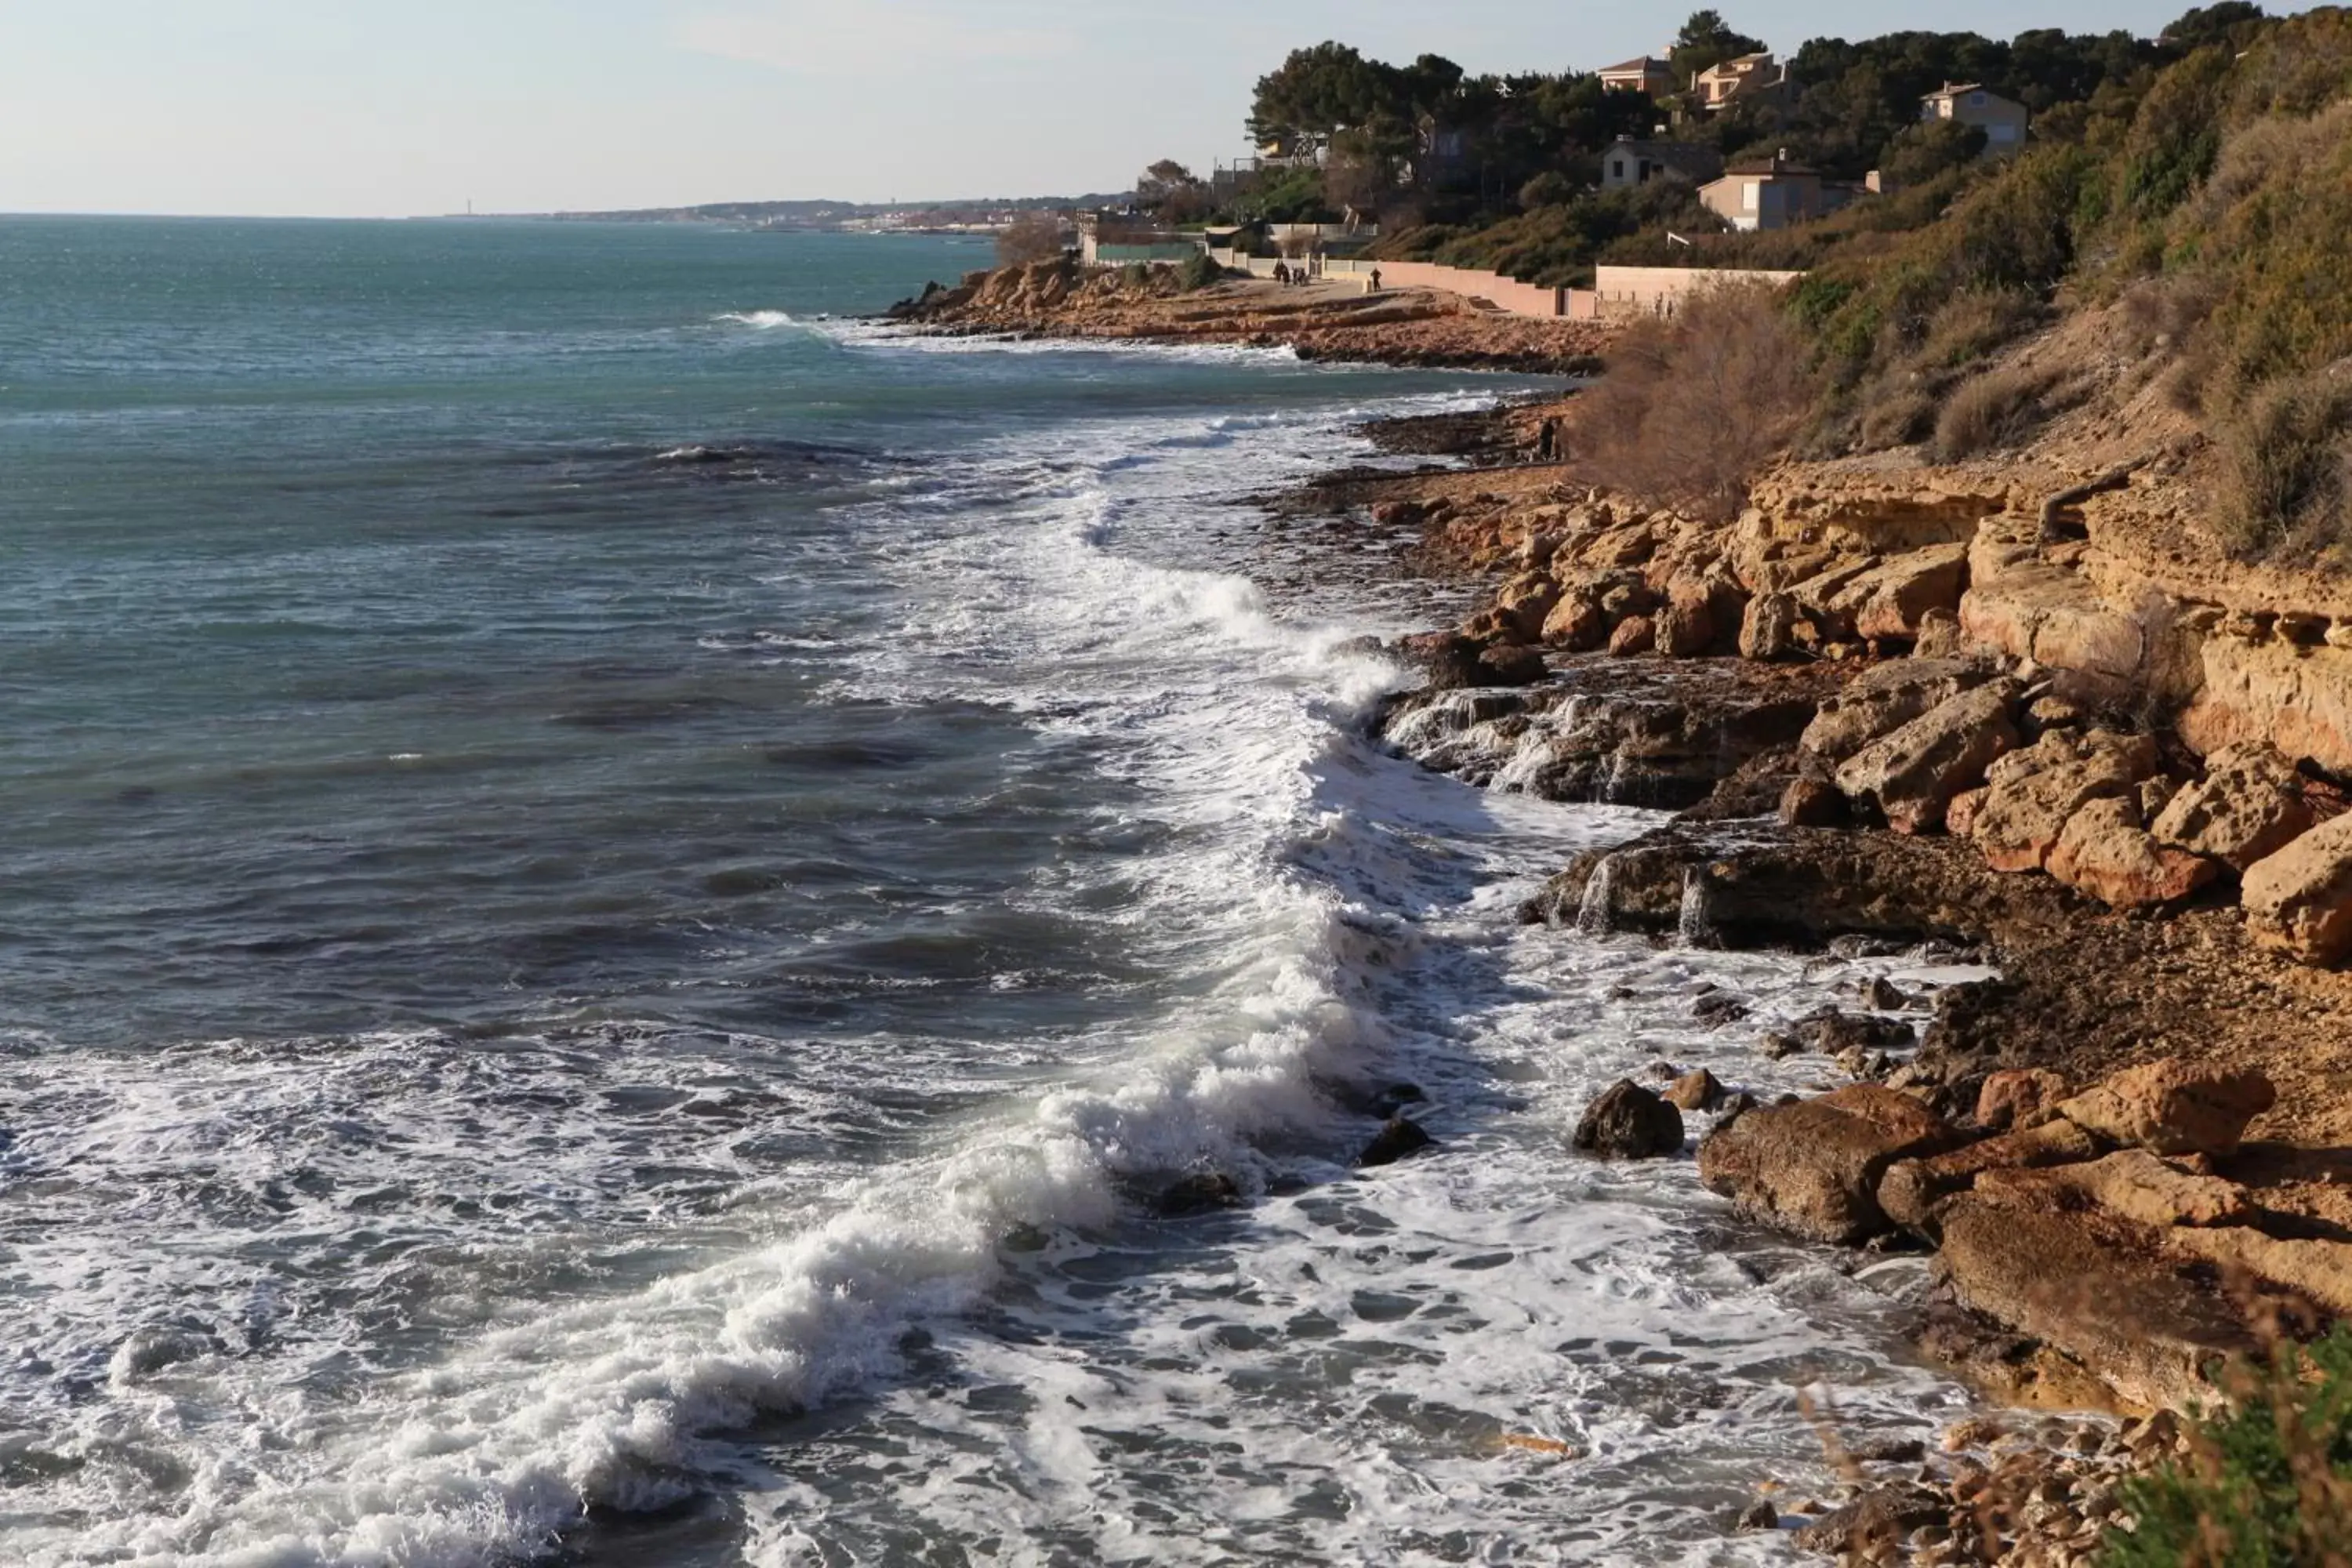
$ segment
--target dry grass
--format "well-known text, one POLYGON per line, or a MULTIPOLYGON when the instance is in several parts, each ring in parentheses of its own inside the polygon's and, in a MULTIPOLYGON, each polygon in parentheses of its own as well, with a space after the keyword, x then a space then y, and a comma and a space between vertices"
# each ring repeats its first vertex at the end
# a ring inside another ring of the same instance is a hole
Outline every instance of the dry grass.
POLYGON ((2050 419, 2082 399, 2082 389, 2057 369, 2011 365, 1991 369, 1961 384, 1946 400, 1935 424, 1934 450, 1937 461, 1954 462, 1989 451, 2017 446, 2050 419))
POLYGON ((2215 521, 2225 543, 2241 555, 2333 554, 2352 543, 2352 374, 2324 373, 2264 384, 2247 395, 2216 430, 2221 469, 2215 521))
POLYGON ((1742 508, 1751 475, 1790 446, 1817 395, 1803 344, 1775 289, 1748 287, 1715 290, 1692 299, 1672 321, 1646 322, 1626 332, 1609 356, 1609 374, 1576 402, 1570 446, 1580 471, 1591 480, 1697 517, 1727 521, 1742 508))

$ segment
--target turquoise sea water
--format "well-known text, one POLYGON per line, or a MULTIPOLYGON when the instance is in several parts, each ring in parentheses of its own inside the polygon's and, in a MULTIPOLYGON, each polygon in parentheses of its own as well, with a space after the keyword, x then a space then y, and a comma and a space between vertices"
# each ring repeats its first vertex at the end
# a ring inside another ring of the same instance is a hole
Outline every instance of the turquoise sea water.
POLYGON ((1813 999, 1801 966, 1521 931, 1510 906, 1567 852, 1637 831, 1641 814, 1482 798, 1382 756, 1362 738, 1367 707, 1402 677, 1348 641, 1414 625, 1418 591, 1346 570, 1364 542, 1295 540, 1235 499, 1369 454, 1351 426, 1367 414, 1467 406, 1507 383, 1302 364, 1277 353, 909 341, 856 318, 988 259, 982 244, 628 226, 0 220, 0 1561, 223 1564, 1755 1561, 1780 1550, 1718 1528, 1760 1473, 1815 1468, 1795 1390, 1827 1377, 1871 1420, 1921 1421, 1946 1394, 1888 1352, 1884 1302, 1805 1255, 1732 1237, 1683 1172, 1582 1168, 1559 1152, 1583 1094, 1657 1054, 1697 1049, 1677 988, 1707 977, 1794 1010, 1813 999), (1425 1089, 1440 1152, 1360 1178, 1363 1092, 1405 1079, 1425 1089), (1179 1223, 1146 1201, 1174 1175, 1235 1174, 1253 1207, 1179 1223), (1253 580, 1329 580, 1306 599, 1270 599, 1253 580), (1574 1459, 1506 1446, 1507 1434, 1554 1437, 1574 1459))

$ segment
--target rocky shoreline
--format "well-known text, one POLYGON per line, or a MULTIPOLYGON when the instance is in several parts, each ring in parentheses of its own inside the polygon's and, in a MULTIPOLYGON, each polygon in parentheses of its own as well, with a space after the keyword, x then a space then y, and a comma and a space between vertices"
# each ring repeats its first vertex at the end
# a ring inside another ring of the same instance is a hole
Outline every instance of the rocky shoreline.
MULTIPOLYGON (((1832 1006, 1765 1053, 1816 1052, 1853 1081, 1816 1099, 1762 1105, 1701 1063, 1674 1086, 1617 1085, 1576 1138, 1590 1155, 1681 1155, 1651 1106, 1702 1119, 1696 1176, 1757 1222, 1831 1246, 1932 1252, 1936 1289, 1917 1343, 1997 1404, 2105 1413, 2107 1417, 1963 1425, 1940 1454, 1847 1468, 1850 1496, 1834 1507, 1760 1504, 1748 1522, 1794 1529, 1801 1544, 1860 1562, 2086 1563, 2103 1531, 2125 1527, 2115 1489, 2132 1470, 2185 1449, 2172 1414, 2216 1397, 2214 1363, 2352 1311, 2352 988, 2338 973, 2352 819, 2330 757, 2248 742, 2214 704, 2270 701, 2250 684, 2183 700, 2149 672, 2210 657, 2199 646, 2115 655, 2118 622, 2243 633, 2252 626, 2138 596, 2119 614, 2083 540, 2022 549, 2049 524, 2031 479, 1782 471, 1733 523, 1677 518, 1589 489, 1532 451, 1546 408, 1517 406, 1449 437, 1474 466, 1425 473, 1337 475, 1282 504, 1422 532, 1421 569, 1486 581, 1484 605, 1459 627, 1405 639, 1395 650, 1428 674, 1378 720, 1395 750, 1480 787, 1675 811, 1668 826, 1559 869, 1524 919, 1719 946, 1944 948, 1991 963, 1999 976, 1938 991, 1923 1040, 1886 1016, 1887 996, 1832 1006)), ((2326 620, 2302 645, 2333 648, 2326 620)))
POLYGON ((1350 282, 1293 289, 1238 279, 1186 292, 1168 268, 1134 279, 1116 269, 1087 270, 1069 260, 1055 260, 972 274, 952 286, 938 284, 892 308, 887 318, 914 331, 947 335, 1235 346, 1291 351, 1301 360, 1558 375, 1591 374, 1609 333, 1600 323, 1517 317, 1460 297, 1432 290, 1401 289, 1370 295, 1350 282))

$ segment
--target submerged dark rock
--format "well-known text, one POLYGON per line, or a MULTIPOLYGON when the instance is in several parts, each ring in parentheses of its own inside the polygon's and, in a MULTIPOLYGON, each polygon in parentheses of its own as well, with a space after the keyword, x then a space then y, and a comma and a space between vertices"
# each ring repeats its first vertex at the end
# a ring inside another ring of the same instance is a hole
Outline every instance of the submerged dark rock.
POLYGON ((1391 1118, 1365 1148, 1359 1159, 1359 1166, 1370 1167, 1391 1164, 1434 1143, 1435 1140, 1419 1124, 1401 1115, 1391 1118))
POLYGON ((1160 1191, 1155 1206, 1163 1217, 1184 1217, 1241 1206, 1245 1199, 1240 1184, 1231 1176, 1221 1173, 1201 1173, 1180 1179, 1160 1191))

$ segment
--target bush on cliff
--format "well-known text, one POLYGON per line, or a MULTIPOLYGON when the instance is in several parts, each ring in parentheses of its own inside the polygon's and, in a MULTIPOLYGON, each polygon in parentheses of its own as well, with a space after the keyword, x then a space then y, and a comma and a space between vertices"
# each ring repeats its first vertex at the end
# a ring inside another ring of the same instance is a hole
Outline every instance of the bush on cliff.
POLYGON ((2127 1484, 2121 1500, 2137 1523, 2133 1531, 2111 1531, 2098 1551, 2099 1568, 2344 1568, 2352 1552, 2352 1330, 2339 1329, 2307 1349, 2282 1342, 2268 1367, 2245 1372, 2233 1409, 2195 1422, 2188 1455, 2127 1484))
POLYGON ((1729 519, 1740 510, 1750 475, 1790 443, 1811 405, 1816 388, 1805 366, 1801 338, 1777 289, 1744 286, 1698 294, 1673 320, 1644 321, 1622 334, 1608 357, 1608 374, 1579 397, 1573 413, 1569 448, 1580 473, 1591 480, 1698 517, 1729 519))

